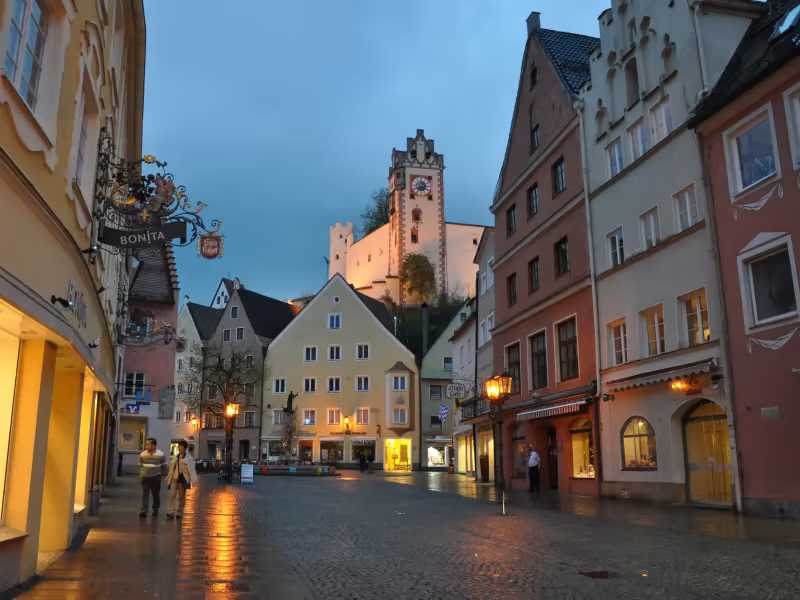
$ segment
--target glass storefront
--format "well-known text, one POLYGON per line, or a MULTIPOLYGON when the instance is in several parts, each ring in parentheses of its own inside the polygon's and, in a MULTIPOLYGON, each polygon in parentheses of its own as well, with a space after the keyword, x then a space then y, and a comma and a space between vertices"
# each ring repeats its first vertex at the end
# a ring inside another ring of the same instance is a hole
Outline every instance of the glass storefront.
POLYGON ((446 446, 442 444, 440 445, 430 445, 427 450, 427 467, 446 467, 446 446))
POLYGON ((10 436, 19 348, 19 342, 18 338, 0 330, 0 522, 2 522, 3 503, 9 448, 10 436))
POLYGON ((320 442, 320 462, 323 464, 331 464, 344 462, 344 440, 324 440, 320 442))
POLYGON ((573 426, 570 432, 572 456, 572 477, 580 479, 591 479, 595 477, 595 469, 593 464, 592 449, 592 442, 591 421, 587 420, 583 420, 573 426))
POLYGON ((405 439, 387 439, 385 442, 384 471, 412 471, 411 454, 411 440, 405 439))
POLYGON ((375 440, 352 440, 351 457, 351 462, 359 462, 360 456, 363 454, 368 462, 372 462, 375 460, 376 452, 376 444, 375 440))

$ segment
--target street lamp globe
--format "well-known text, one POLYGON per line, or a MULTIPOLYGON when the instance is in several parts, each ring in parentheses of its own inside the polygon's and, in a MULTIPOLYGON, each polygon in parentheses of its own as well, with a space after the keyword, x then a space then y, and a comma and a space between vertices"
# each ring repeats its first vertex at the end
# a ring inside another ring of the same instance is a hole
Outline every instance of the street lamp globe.
POLYGON ((504 374, 495 376, 487 380, 484 385, 485 393, 487 397, 493 404, 501 402, 506 396, 510 395, 512 387, 513 381, 509 375, 504 373, 504 374))
POLYGON ((227 417, 231 418, 237 416, 239 413, 239 405, 235 403, 228 403, 225 408, 225 413, 227 417))

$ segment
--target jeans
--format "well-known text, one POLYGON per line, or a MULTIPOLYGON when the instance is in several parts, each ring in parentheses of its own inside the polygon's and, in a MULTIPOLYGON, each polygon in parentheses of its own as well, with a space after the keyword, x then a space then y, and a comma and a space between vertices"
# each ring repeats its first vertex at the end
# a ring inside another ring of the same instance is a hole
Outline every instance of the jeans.
POLYGON ((529 491, 539 493, 540 491, 540 470, 539 466, 528 467, 529 477, 529 491))
POLYGON ((160 500, 161 476, 156 476, 154 477, 145 477, 141 479, 142 493, 141 512, 144 513, 148 512, 149 497, 152 493, 153 500, 152 504, 154 513, 158 512, 160 505, 160 500))
POLYGON ((168 513, 170 515, 182 516, 185 501, 186 489, 186 485, 178 480, 170 486, 168 513))

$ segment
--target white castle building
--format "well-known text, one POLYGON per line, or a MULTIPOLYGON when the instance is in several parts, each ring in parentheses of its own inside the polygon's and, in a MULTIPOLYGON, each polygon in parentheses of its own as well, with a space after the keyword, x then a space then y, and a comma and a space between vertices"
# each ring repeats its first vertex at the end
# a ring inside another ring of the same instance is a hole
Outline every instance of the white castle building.
POLYGON ((444 193, 444 155, 434 152, 434 140, 426 138, 422 129, 418 129, 415 138, 408 138, 406 151, 393 149, 388 179, 390 206, 390 219, 388 223, 356 241, 352 222, 337 223, 330 227, 329 264, 329 278, 338 272, 360 292, 376 299, 388 296, 397 303, 404 303, 403 292, 399 279, 400 270, 404 257, 413 253, 424 254, 434 267, 437 291, 460 296, 473 296, 475 289, 475 277, 477 266, 472 261, 485 226, 449 222, 445 220, 444 193))

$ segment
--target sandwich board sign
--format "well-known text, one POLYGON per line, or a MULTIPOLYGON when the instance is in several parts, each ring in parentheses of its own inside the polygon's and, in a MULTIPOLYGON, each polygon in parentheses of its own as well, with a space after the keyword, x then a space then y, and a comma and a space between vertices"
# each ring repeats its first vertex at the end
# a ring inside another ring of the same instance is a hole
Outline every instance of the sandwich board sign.
POLYGON ((254 468, 252 464, 245 463, 241 465, 241 471, 240 480, 241 484, 248 483, 252 484, 254 480, 254 468))

